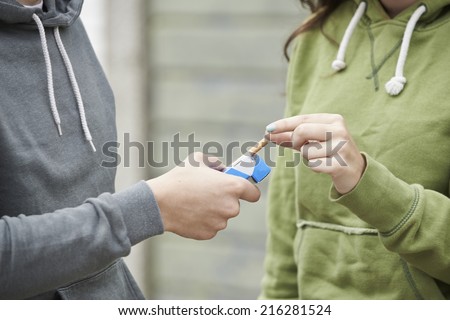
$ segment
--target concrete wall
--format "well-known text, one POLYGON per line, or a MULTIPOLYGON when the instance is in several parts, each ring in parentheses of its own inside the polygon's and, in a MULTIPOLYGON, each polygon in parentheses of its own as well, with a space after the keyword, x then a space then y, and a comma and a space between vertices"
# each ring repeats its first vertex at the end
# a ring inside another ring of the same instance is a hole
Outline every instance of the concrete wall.
MULTIPOLYGON (((189 1, 177 0, 86 0, 83 18, 112 84, 117 100, 119 141, 123 142, 124 132, 130 133, 133 141, 153 142, 155 147, 151 156, 160 160, 162 156, 162 142, 172 142, 177 133, 185 141, 191 133, 200 144, 199 152, 209 142, 217 142, 225 148, 233 142, 240 143, 260 140, 267 123, 282 116, 284 104, 284 88, 286 64, 282 56, 282 47, 285 39, 302 18, 297 0, 193 0, 189 1)), ((134 249, 127 261, 148 298, 159 299, 254 299, 258 294, 262 273, 266 232, 265 213, 267 180, 260 185, 264 197, 256 204, 242 203, 240 216, 230 221, 228 228, 211 241, 198 242, 167 234, 147 240, 134 249)), ((170 164, 161 168, 150 167, 138 168, 137 153, 134 149, 130 168, 119 167, 117 187, 121 189, 141 179, 162 174, 174 166, 174 150, 169 150, 170 164)), ((235 147, 232 156, 221 159, 229 164, 241 152, 235 147)), ((181 158, 188 154, 184 148, 180 153, 181 158)))
MULTIPOLYGON (((150 82, 149 87, 151 109, 149 123, 150 136, 160 142, 173 140, 173 135, 179 133, 184 141, 192 132, 203 147, 208 142, 214 141, 226 146, 233 142, 257 141, 263 136, 265 125, 283 116, 286 63, 282 55, 282 47, 288 35, 299 22, 300 17, 297 0, 196 0, 192 1, 170 0, 152 0, 148 8, 148 21, 150 82)), ((152 267, 153 271, 147 289, 150 297, 162 299, 252 299, 257 297, 262 276, 266 233, 265 216, 267 181, 259 185, 264 195, 258 204, 242 203, 241 215, 230 221, 228 228, 211 241, 203 242, 188 241, 172 235, 166 235, 150 240, 152 267)), ((164 168, 151 171, 157 175, 169 169, 164 168)), ((229 164, 233 159, 223 158, 229 164)), ((234 158, 240 153, 235 150, 234 158)))

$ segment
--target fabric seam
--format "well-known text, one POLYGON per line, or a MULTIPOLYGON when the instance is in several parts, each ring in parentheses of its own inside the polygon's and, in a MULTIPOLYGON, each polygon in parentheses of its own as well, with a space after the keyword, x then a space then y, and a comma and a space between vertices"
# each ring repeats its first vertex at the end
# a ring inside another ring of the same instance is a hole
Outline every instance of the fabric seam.
POLYGON ((418 189, 415 185, 414 188, 414 192, 415 190, 413 203, 412 205, 407 213, 397 225, 391 230, 387 232, 380 232, 380 235, 384 237, 388 237, 394 234, 405 225, 407 221, 408 221, 415 211, 418 205, 420 198, 420 194, 418 189))
MULTIPOLYGON (((367 26, 367 30, 370 42, 371 48, 370 53, 370 57, 372 72, 371 72, 374 84, 375 90, 376 91, 380 90, 379 89, 379 79, 377 70, 377 66, 375 60, 375 43, 374 36, 371 29, 370 24, 367 26)), ((367 76, 366 79, 368 79, 367 76)), ((384 65, 383 61, 382 62, 384 65)))
POLYGON ((392 57, 399 48, 401 46, 402 40, 401 38, 394 47, 387 53, 384 56, 377 65, 374 65, 372 69, 373 69, 371 73, 365 77, 367 78, 365 79, 370 79, 376 77, 378 78, 378 74, 379 72, 387 61, 392 57))
POLYGON ((424 298, 418 289, 415 281, 414 280, 408 265, 404 259, 400 258, 400 260, 404 273, 405 276, 408 282, 408 283, 413 291, 416 298, 420 300, 424 300, 424 298))
POLYGON ((73 287, 74 287, 80 284, 94 280, 102 276, 108 271, 112 269, 116 266, 117 266, 120 261, 120 259, 114 261, 111 265, 97 273, 91 276, 75 282, 67 286, 60 288, 57 289, 58 292, 65 292, 73 287))
POLYGON ((136 293, 135 290, 134 286, 133 286, 129 277, 129 275, 127 271, 125 269, 125 265, 123 261, 119 266, 122 272, 125 277, 127 282, 128 288, 132 293, 135 299, 138 300, 139 300, 139 298, 136 293))

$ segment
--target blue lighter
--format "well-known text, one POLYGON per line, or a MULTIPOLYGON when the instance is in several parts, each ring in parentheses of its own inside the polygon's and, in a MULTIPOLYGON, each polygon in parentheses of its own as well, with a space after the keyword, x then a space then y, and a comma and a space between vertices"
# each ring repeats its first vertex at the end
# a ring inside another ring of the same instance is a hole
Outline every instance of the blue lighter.
POLYGON ((258 155, 254 154, 245 154, 239 158, 229 167, 224 170, 225 173, 241 177, 247 179, 252 179, 255 183, 259 183, 261 181, 270 173, 271 169, 258 155))

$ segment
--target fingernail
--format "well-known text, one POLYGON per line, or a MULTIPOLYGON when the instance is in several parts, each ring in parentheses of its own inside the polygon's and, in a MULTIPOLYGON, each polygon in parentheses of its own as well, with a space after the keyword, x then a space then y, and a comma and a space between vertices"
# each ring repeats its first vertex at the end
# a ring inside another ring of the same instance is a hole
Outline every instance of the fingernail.
POLYGON ((276 129, 276 125, 273 123, 270 124, 266 126, 266 131, 270 133, 271 132, 275 131, 276 129))

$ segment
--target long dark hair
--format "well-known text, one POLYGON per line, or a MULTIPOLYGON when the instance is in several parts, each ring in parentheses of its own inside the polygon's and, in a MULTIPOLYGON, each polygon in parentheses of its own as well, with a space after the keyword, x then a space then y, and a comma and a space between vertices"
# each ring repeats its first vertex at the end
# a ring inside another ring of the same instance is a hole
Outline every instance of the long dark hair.
MULTIPOLYGON (((290 35, 285 44, 284 49, 284 55, 289 62, 289 55, 288 50, 290 45, 295 38, 300 34, 307 31, 317 27, 322 28, 325 21, 328 17, 344 0, 300 0, 302 6, 309 9, 313 15, 303 23, 290 35)), ((336 44, 336 41, 327 37, 331 41, 336 44)))

